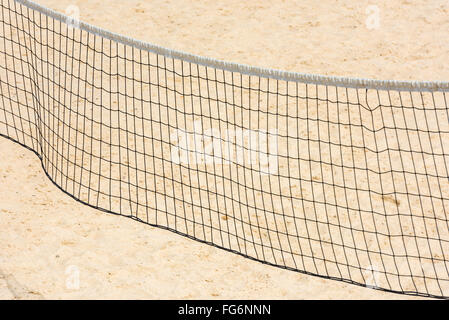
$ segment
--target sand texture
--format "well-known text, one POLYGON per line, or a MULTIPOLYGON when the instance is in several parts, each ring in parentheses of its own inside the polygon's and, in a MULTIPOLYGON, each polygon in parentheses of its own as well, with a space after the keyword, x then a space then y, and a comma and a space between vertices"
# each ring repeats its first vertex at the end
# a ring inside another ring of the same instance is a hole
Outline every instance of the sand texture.
MULTIPOLYGON (((38 156, 6 139, 0 138, 0 299, 101 298, 339 299, 412 298, 303 274, 266 265, 134 220, 98 211, 72 199, 67 193, 91 206, 173 230, 205 242, 286 268, 398 291, 448 296, 449 206, 448 155, 449 144, 448 93, 438 92, 404 92, 338 88, 320 85, 308 85, 225 72, 143 52, 40 19, 40 26, 57 32, 28 35, 7 25, 17 23, 4 8, 2 31, 23 44, 33 37, 47 46, 31 45, 34 53, 5 41, 0 47, 4 51, 2 77, 3 112, 0 116, 0 133, 34 150, 38 156), (264 156, 245 151, 261 141, 250 136, 255 132, 267 140, 264 156), (21 69, 35 77, 15 77, 13 70, 21 69), (33 59, 33 69, 14 58, 20 56, 22 60, 33 59), (65 41, 66 34, 73 35, 77 41, 65 41), (231 136, 243 133, 248 134, 242 140, 231 136), (204 152, 205 146, 214 146, 213 152, 204 152), (29 101, 39 101, 39 107, 31 106, 29 101)), ((367 25, 370 2, 322 1, 313 4, 302 1, 226 1, 64 1, 47 0, 38 2, 65 14, 79 9, 80 19, 105 29, 178 50, 229 61, 292 71, 379 79, 448 81, 448 44, 443 40, 449 23, 446 1, 407 1, 378 3, 380 23, 374 29, 367 25)))

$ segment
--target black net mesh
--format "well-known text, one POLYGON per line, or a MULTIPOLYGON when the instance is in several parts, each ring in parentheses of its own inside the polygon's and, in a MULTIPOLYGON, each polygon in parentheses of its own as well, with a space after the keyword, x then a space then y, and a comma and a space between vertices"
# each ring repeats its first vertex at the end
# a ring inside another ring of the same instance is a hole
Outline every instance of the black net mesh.
POLYGON ((407 91, 359 89, 286 81, 212 68, 152 53, 80 29, 11 0, 0 0, 0 134, 29 148, 37 154, 47 175, 59 188, 79 201, 104 211, 119 214, 193 238, 265 263, 292 270, 395 292, 436 297, 449 297, 449 173, 449 126, 448 93, 443 91, 407 91))

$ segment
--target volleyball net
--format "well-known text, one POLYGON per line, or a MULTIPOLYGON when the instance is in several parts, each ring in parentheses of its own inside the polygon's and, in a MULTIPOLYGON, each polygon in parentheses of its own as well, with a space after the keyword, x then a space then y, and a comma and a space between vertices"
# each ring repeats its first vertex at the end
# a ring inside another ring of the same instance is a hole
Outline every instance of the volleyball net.
POLYGON ((394 292, 434 297, 449 297, 449 136, 448 83, 382 81, 318 76, 270 70, 218 61, 167 49, 114 34, 75 20, 29 1, 0 0, 0 134, 29 148, 40 158, 44 171, 55 185, 77 200, 101 210, 130 217, 277 267, 394 292))

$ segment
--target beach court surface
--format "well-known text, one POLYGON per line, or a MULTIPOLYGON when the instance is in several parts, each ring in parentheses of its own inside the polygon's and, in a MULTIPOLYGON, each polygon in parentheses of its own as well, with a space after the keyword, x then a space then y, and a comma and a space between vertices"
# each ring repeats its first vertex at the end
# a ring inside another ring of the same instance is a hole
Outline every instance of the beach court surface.
MULTIPOLYGON (((401 299, 413 297, 388 293, 272 267, 180 236, 171 232, 92 209, 76 201, 60 191, 46 177, 36 156, 29 151, 6 139, 0 139, 0 299, 38 298, 57 299, 64 298, 85 299, 89 298, 210 299, 401 299), (78 275, 79 283, 73 279, 78 275)), ((381 2, 378 6, 380 20, 378 26, 368 26, 367 18, 372 12, 370 1, 322 1, 311 4, 305 1, 228 1, 222 4, 212 1, 91 1, 43 0, 37 2, 66 14, 79 7, 80 19, 105 29, 170 48, 223 60, 276 69, 318 74, 381 79, 447 81, 449 77, 447 62, 449 44, 443 41, 449 26, 449 3, 445 1, 415 1, 381 2)))

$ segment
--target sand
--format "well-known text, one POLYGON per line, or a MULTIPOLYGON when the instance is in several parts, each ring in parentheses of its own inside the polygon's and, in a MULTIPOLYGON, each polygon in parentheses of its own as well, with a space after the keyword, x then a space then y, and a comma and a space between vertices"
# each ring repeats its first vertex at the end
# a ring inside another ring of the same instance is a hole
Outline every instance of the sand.
MULTIPOLYGON (((0 225, 2 229, 0 245, 0 297, 7 298, 259 298, 267 299, 348 298, 400 298, 404 297, 270 267, 179 236, 164 230, 150 227, 125 218, 109 215, 83 206, 62 193, 48 181, 34 155, 9 141, 0 139, 2 153, 0 172, 2 200, 0 225), (80 274, 79 289, 69 285, 74 270, 80 274)), ((110 30, 176 49, 226 60, 293 71, 384 79, 442 80, 449 79, 444 57, 448 52, 448 45, 442 41, 448 22, 445 16, 448 9, 446 2, 428 4, 402 3, 379 5, 381 22, 378 30, 368 30, 365 25, 367 3, 333 5, 331 1, 323 1, 314 7, 282 1, 276 4, 227 2, 225 7, 212 2, 173 3, 169 2, 154 3, 107 1, 42 1, 43 4, 63 12, 70 3, 80 7, 81 19, 110 30)))

